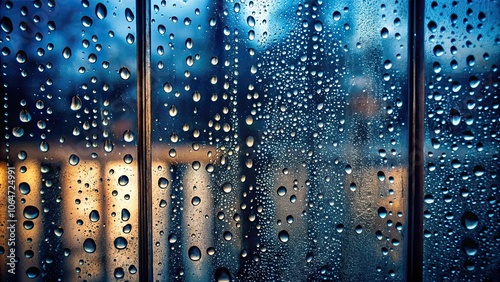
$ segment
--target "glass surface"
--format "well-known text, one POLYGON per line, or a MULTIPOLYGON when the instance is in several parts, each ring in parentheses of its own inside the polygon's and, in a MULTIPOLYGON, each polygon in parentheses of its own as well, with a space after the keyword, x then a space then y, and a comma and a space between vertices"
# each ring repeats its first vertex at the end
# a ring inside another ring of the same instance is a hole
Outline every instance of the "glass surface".
POLYGON ((306 1, 300 4, 294 1, 155 1, 151 2, 152 58, 153 236, 154 277, 158 280, 216 281, 259 281, 380 280, 385 279, 402 280, 406 278, 408 139, 408 3, 404 1, 387 4, 345 1, 306 1))
POLYGON ((0 281, 24 281, 31 277, 34 281, 102 281, 118 279, 138 280, 138 168, 137 161, 136 72, 136 59, 134 7, 117 1, 97 2, 81 1, 0 1, 1 27, 0 31, 2 103, 1 181, 0 222, 0 281), (8 222, 7 190, 7 165, 14 167, 16 186, 16 222, 8 222), (15 276, 8 273, 12 245, 7 245, 11 237, 15 237, 15 276), (6 232, 6 226, 15 223, 15 233, 6 232))
POLYGON ((424 211, 424 281, 498 281, 500 261, 500 235, 498 196, 499 148, 499 96, 500 30, 498 18, 499 3, 490 1, 459 1, 427 1, 425 9, 425 107, 425 176, 424 211))

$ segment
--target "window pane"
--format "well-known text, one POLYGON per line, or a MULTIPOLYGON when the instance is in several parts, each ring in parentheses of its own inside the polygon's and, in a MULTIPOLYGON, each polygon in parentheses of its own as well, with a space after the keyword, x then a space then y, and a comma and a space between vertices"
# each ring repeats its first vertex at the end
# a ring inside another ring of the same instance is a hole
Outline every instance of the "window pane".
POLYGON ((499 105, 498 88, 499 78, 500 32, 498 22, 499 3, 483 1, 479 3, 461 2, 430 2, 426 3, 425 36, 425 81, 426 85, 425 154, 424 237, 424 276, 426 281, 457 280, 492 281, 498 278, 500 245, 499 236, 498 176, 499 168, 499 105))
POLYGON ((152 1, 153 189, 154 277, 160 280, 184 279, 195 281, 228 281, 229 277, 237 281, 285 280, 289 281, 405 279, 408 153, 408 3, 383 4, 360 1, 307 1, 299 5, 294 1, 258 1, 233 2, 219 1, 152 1))
POLYGON ((120 1, 95 2, 83 1, 50 1, 1 1, 0 14, 1 21, 0 42, 2 69, 2 112, 3 126, 2 137, 0 223, 2 227, 0 242, 0 281, 19 281, 31 278, 41 281, 104 281, 119 278, 138 281, 138 198, 137 138, 136 97, 136 66, 134 6, 128 6, 120 1), (16 232, 6 234, 8 222, 7 189, 7 164, 14 167, 16 182, 16 232), (15 236, 15 257, 20 262, 15 263, 15 275, 8 274, 11 251, 7 239, 15 236))

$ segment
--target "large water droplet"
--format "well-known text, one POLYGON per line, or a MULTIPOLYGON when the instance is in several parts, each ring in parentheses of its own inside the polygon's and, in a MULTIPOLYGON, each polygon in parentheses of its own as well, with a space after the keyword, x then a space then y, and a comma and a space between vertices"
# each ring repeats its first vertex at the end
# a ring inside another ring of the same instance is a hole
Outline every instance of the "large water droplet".
POLYGON ((27 63, 26 62, 28 58, 27 55, 23 50, 19 50, 16 54, 16 61, 21 64, 27 63))
POLYGON ((101 3, 98 3, 96 6, 95 11, 95 15, 99 18, 97 19, 103 20, 107 15, 107 9, 105 5, 101 3))
POLYGON ((385 207, 379 207, 378 212, 379 217, 381 218, 385 218, 387 215, 387 211, 385 207))
POLYGON ((218 282, 231 282, 231 276, 229 271, 225 268, 218 268, 215 273, 215 281, 218 282))
POLYGON ((318 32, 322 31, 323 27, 323 25, 321 21, 317 20, 314 23, 314 29, 318 32))
POLYGON ((84 247, 85 252, 90 253, 94 253, 96 249, 96 244, 94 240, 90 238, 88 238, 84 241, 83 245, 83 249, 84 247))
POLYGON ((250 27, 254 27, 255 25, 255 20, 253 16, 248 16, 247 21, 247 23, 250 27))
POLYGON ((45 152, 49 151, 50 147, 47 141, 41 141, 39 147, 40 151, 45 152))
POLYGON ((69 161, 70 165, 75 166, 79 163, 80 160, 78 156, 74 154, 72 154, 71 156, 70 154, 69 161))
POLYGON ((479 245, 472 239, 467 237, 463 240, 461 245, 462 249, 466 254, 470 256, 474 256, 477 253, 479 245))
POLYGON ((444 50, 442 46, 440 45, 436 45, 433 49, 433 51, 434 55, 438 57, 443 55, 444 54, 444 50))
POLYGON ((89 218, 91 222, 95 222, 99 221, 100 217, 99 212, 96 210, 92 210, 89 215, 89 218))
POLYGON ((19 188, 21 194, 26 195, 30 193, 30 185, 28 184, 29 183, 24 182, 20 183, 18 188, 19 188))
POLYGON ((119 267, 114 270, 114 275, 115 279, 122 279, 124 277, 125 273, 124 269, 120 267, 119 267))
POLYGON ((14 127, 12 130, 12 132, 13 136, 18 137, 22 137, 24 134, 24 129, 21 127, 14 127))
POLYGON ((128 184, 129 180, 129 178, 125 175, 123 175, 119 177, 118 182, 120 186, 124 186, 128 184))
POLYGON ((118 237, 114 240, 114 244, 115 248, 119 249, 123 249, 127 247, 128 242, 127 241, 124 237, 118 237))
POLYGON ((39 268, 35 267, 30 267, 26 270, 26 274, 28 278, 33 279, 39 276, 40 275, 40 271, 39 268))
POLYGON ((130 130, 126 130, 123 135, 123 139, 127 142, 132 142, 134 139, 134 133, 130 130))
POLYGON ((3 17, 0 22, 0 26, 2 30, 6 33, 11 33, 13 28, 13 25, 11 19, 7 17, 3 17))
POLYGON ((92 26, 93 22, 91 18, 87 16, 83 16, 81 19, 81 23, 83 26, 88 28, 88 27, 92 26))
POLYGON ((335 11, 332 15, 334 20, 337 21, 339 21, 341 18, 341 13, 339 11, 335 11))
POLYGON ((114 146, 111 140, 107 139, 106 141, 105 139, 104 146, 104 151, 108 153, 112 152, 114 147, 114 146))
POLYGON ((69 59, 71 57, 72 53, 71 49, 69 47, 65 47, 62 52, 62 55, 64 59, 69 59))
POLYGON ((289 241, 289 233, 285 230, 283 230, 278 233, 278 237, 281 242, 285 243, 289 241))
POLYGON ((36 218, 39 216, 39 212, 38 208, 37 208, 33 206, 26 206, 23 211, 23 216, 27 219, 31 220, 36 218))
POLYGON ((130 78, 131 74, 128 68, 126 67, 122 67, 119 71, 120 77, 124 80, 128 80, 130 78))
POLYGON ((82 105, 82 100, 76 95, 71 98, 71 104, 70 106, 71 110, 75 111, 81 109, 82 105))
POLYGON ((162 177, 160 179, 159 177, 158 184, 161 189, 166 189, 168 186, 169 182, 166 178, 162 177))
POLYGON ((126 20, 129 22, 132 22, 134 19, 134 14, 130 8, 126 8, 125 13, 126 20))
POLYGON ((230 193, 232 190, 232 184, 228 182, 224 183, 222 186, 222 190, 226 193, 230 193))
POLYGON ((475 76, 471 76, 469 79, 469 84, 471 88, 477 88, 479 86, 480 82, 480 80, 475 76))
POLYGON ((477 215, 470 211, 466 211, 462 216, 461 218, 461 222, 464 227, 470 230, 476 228, 479 222, 479 219, 477 215))
POLYGON ((128 221, 130 218, 130 212, 126 209, 122 209, 121 215, 121 219, 124 221, 128 221))
POLYGON ((460 112, 458 110, 454 109, 453 108, 450 112, 450 117, 452 125, 457 126, 460 124, 461 119, 460 112))
POLYGON ((200 249, 196 246, 192 246, 188 251, 189 258, 193 261, 197 261, 201 259, 201 253, 200 249))

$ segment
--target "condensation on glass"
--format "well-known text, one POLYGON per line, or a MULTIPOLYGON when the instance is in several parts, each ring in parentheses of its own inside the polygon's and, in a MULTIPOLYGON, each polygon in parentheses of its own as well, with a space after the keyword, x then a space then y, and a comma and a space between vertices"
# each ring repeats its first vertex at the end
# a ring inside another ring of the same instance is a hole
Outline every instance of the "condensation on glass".
POLYGON ((1 23, 0 31, 2 103, 2 120, 0 208, 0 281, 6 281, 75 281, 104 281, 117 279, 138 280, 138 178, 137 151, 136 84, 135 8, 119 1, 34 1, 1 1, 0 13, 1 23), (6 232, 7 220, 7 187, 7 165, 15 168, 16 186, 15 277, 7 272, 11 245, 6 242, 12 236, 6 232))
POLYGON ((219 281, 237 281, 402 280, 406 278, 408 139, 408 1, 381 3, 342 1, 155 1, 151 2, 151 50, 153 181, 153 274, 156 280, 219 281))
POLYGON ((500 209, 498 205, 499 142, 500 120, 499 100, 500 29, 498 23, 498 14, 500 7, 499 2, 445 1, 427 1, 425 9, 425 115, 425 164, 424 227, 424 281, 440 281, 445 280, 492 281, 498 279, 500 260, 500 230, 499 219, 500 209))

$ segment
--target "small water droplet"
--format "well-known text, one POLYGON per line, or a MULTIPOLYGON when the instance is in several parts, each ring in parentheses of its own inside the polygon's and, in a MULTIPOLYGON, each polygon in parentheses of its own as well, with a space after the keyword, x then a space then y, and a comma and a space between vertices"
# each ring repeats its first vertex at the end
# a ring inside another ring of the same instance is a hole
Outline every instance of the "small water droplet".
POLYGON ((317 20, 314 23, 314 28, 317 32, 321 32, 323 28, 323 23, 321 21, 317 20))
POLYGON ((382 27, 381 33, 381 37, 384 38, 388 38, 389 33, 388 29, 384 27, 383 29, 382 27))
POLYGON ((379 217, 381 218, 385 218, 387 215, 387 209, 386 211, 385 207, 379 207, 378 212, 379 217))
POLYGON ((123 268, 119 267, 114 270, 114 275, 115 279, 121 279, 125 276, 125 272, 123 268))
POLYGON ((128 44, 133 44, 135 40, 135 38, 133 34, 129 33, 126 37, 126 40, 128 44))
POLYGON ((166 189, 168 186, 169 182, 166 178, 162 177, 158 180, 158 184, 161 189, 166 189))
POLYGON ((277 194, 280 196, 285 196, 287 191, 287 190, 284 186, 280 186, 277 190, 277 194))
POLYGON ((47 141, 41 141, 39 147, 40 151, 45 152, 49 151, 50 147, 47 141))
POLYGON ((111 140, 107 139, 106 141, 105 139, 104 146, 104 151, 108 153, 112 152, 114 147, 114 146, 111 140))
POLYGON ((131 142, 133 141, 135 136, 133 132, 130 130, 126 130, 123 134, 123 139, 127 142, 131 142))
POLYGON ((347 174, 351 174, 352 172, 352 167, 350 165, 346 165, 345 167, 345 171, 347 174))
POLYGON ((192 198, 191 202, 193 206, 197 206, 201 203, 201 199, 198 197, 196 196, 192 198))
POLYGON ((40 274, 40 270, 36 267, 30 267, 26 270, 26 274, 28 278, 33 279, 39 276, 40 274))

